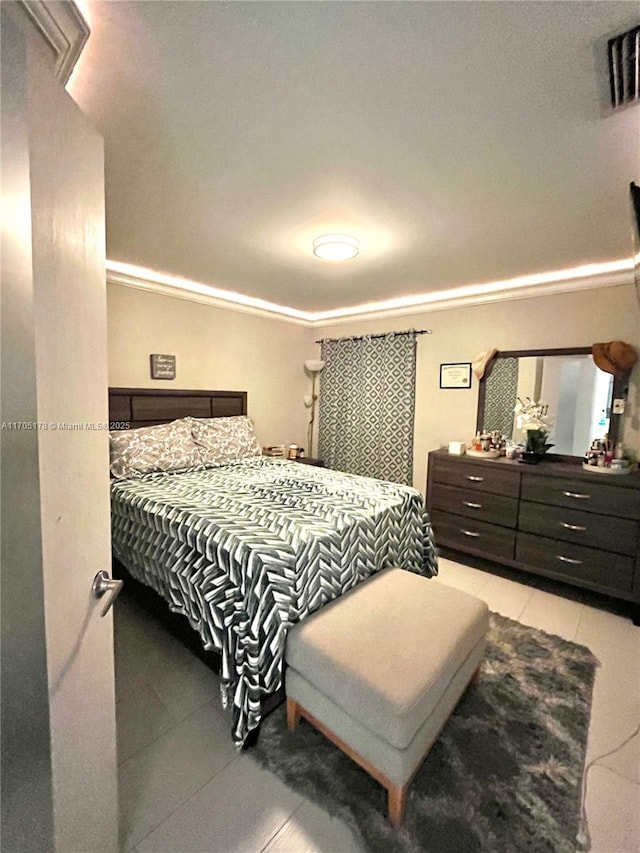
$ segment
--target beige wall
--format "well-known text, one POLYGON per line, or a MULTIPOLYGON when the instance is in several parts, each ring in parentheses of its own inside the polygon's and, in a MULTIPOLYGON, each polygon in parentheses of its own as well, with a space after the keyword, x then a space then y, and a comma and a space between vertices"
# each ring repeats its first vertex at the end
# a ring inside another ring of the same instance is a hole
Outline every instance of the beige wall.
MULTIPOLYGON (((332 337, 408 329, 432 329, 432 334, 418 337, 414 469, 414 485, 424 493, 426 481, 426 457, 428 452, 453 440, 468 441, 475 431, 478 384, 473 376, 471 390, 439 390, 439 364, 444 363, 469 362, 479 353, 494 347, 500 350, 587 346, 595 342, 621 339, 640 349, 640 310, 631 284, 578 292, 504 301, 497 303, 418 313, 405 316, 317 328, 315 338, 332 337)), ((640 366, 632 374, 629 404, 624 420, 623 439, 628 446, 640 451, 640 410, 639 401, 640 366)))
POLYGON ((145 387, 222 390, 246 390, 248 394, 248 412, 254 421, 257 434, 263 445, 294 443, 305 447, 308 412, 302 399, 310 390, 310 381, 304 372, 303 363, 315 353, 312 331, 300 325, 117 285, 109 284, 108 294, 109 384, 113 387, 145 387), (174 354, 176 358, 176 381, 150 380, 149 357, 152 353, 174 354))
MULTIPOLYGON (((418 337, 414 472, 414 486, 425 492, 427 452, 454 440, 468 441, 475 429, 478 385, 474 377, 471 390, 439 390, 439 364, 470 361, 480 352, 495 347, 501 350, 586 346, 598 341, 625 340, 640 350, 640 312, 631 285, 627 285, 426 312, 392 318, 353 322, 311 329, 275 319, 267 319, 114 285, 109 287, 109 315, 110 385, 150 387, 156 383, 149 379, 148 357, 153 352, 176 353, 178 374, 175 387, 244 390, 249 391, 249 410, 263 444, 290 443, 305 444, 307 411, 301 402, 310 385, 301 367, 304 360, 318 355, 317 339, 407 329, 432 329, 432 334, 418 337)), ((623 432, 624 443, 640 452, 639 367, 634 372, 623 432)))

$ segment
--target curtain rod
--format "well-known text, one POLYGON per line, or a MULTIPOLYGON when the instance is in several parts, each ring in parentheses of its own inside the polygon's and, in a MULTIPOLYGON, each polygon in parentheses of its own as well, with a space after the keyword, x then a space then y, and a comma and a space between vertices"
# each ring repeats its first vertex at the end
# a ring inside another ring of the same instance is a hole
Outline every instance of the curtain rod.
POLYGON ((349 336, 342 338, 326 338, 314 341, 318 344, 348 340, 356 341, 365 339, 366 338, 382 338, 391 335, 395 335, 399 336, 413 334, 417 335, 428 334, 432 334, 432 329, 428 329, 424 330, 410 330, 399 332, 380 333, 368 335, 354 336, 349 336))

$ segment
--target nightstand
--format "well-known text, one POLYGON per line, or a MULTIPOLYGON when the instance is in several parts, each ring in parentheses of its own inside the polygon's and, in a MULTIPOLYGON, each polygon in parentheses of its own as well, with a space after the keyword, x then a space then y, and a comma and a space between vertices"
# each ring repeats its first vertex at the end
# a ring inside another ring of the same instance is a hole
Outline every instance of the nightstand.
POLYGON ((300 463, 311 465, 318 467, 325 467, 325 461, 317 458, 309 457, 301 457, 294 460, 300 463))

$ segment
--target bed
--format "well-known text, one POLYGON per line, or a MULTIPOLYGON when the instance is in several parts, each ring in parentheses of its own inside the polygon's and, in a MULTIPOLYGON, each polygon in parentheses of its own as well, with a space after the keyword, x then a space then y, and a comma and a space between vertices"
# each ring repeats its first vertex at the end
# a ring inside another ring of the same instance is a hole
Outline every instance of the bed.
POLYGON ((220 653, 223 703, 232 709, 232 736, 239 747, 260 723, 264 698, 281 688, 285 639, 288 628, 381 569, 395 564, 430 577, 438 571, 431 530, 420 493, 410 487, 264 456, 246 413, 246 392, 179 392, 110 388, 112 533, 113 554, 134 579, 159 594, 174 612, 184 615, 204 647, 220 653))

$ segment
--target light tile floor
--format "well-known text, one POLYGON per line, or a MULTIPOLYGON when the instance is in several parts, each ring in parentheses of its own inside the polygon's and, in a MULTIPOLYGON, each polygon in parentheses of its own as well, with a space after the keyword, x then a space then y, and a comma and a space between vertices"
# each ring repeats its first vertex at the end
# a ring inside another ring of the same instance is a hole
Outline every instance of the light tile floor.
MULTIPOLYGON (((116 606, 116 684, 119 762, 121 850, 131 853, 262 853, 299 853, 312 850, 327 853, 355 853, 361 849, 348 827, 290 789, 254 762, 249 753, 238 753, 230 742, 230 721, 220 704, 217 681, 213 673, 125 595, 116 606)), ((513 619, 588 646, 600 662, 596 676, 587 757, 587 762, 615 748, 640 722, 640 630, 625 616, 594 606, 594 597, 575 591, 571 599, 555 594, 553 584, 537 581, 534 587, 441 558, 439 582, 463 589, 485 600, 491 609, 513 619)), ((638 735, 623 749, 593 766, 588 775, 586 806, 593 853, 640 853, 640 739, 638 735)))

